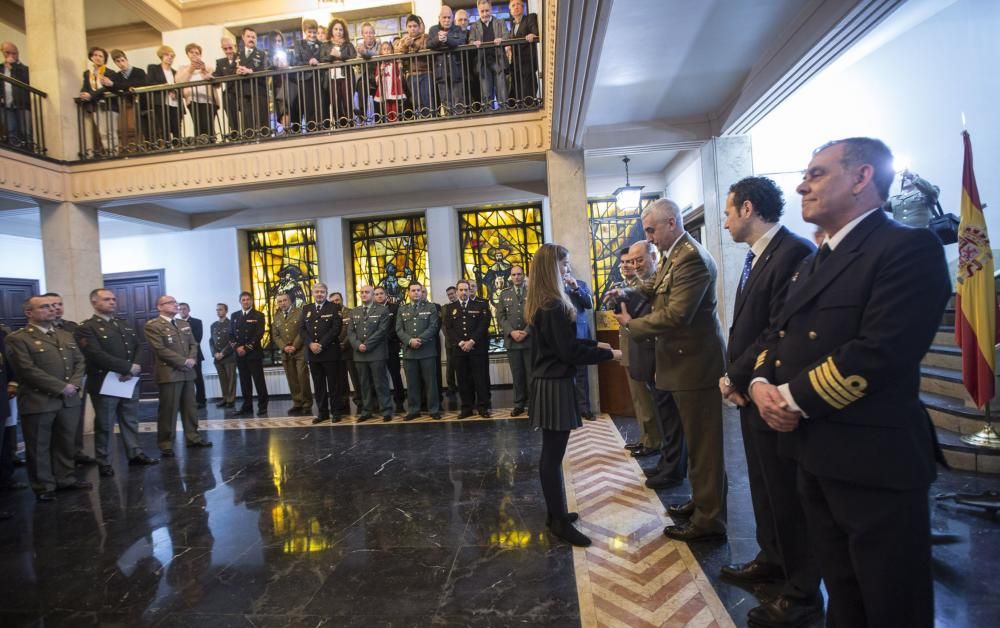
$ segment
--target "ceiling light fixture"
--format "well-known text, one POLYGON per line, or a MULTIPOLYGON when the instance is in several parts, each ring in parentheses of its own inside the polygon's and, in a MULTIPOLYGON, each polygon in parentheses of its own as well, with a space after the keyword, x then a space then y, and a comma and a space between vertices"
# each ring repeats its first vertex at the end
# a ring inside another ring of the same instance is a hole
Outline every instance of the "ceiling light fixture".
POLYGON ((625 165, 626 181, 625 186, 618 188, 614 193, 617 206, 621 211, 633 211, 639 208, 641 196, 641 191, 644 186, 630 186, 628 165, 630 160, 626 155, 622 160, 625 165))

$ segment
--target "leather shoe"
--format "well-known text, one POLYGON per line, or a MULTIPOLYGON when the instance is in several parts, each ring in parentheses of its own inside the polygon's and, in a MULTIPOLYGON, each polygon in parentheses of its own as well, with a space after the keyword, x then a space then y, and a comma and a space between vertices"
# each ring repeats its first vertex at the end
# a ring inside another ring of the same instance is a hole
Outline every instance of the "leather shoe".
POLYGON ((160 453, 161 457, 166 458, 174 458, 176 454, 175 453, 172 449, 167 449, 165 450, 161 450, 160 453))
POLYGON ((482 418, 490 418, 491 416, 491 412, 484 410, 479 412, 479 416, 482 418))
POLYGON ((511 417, 515 417, 519 416, 525 412, 525 408, 521 407, 516 407, 511 410, 510 415, 511 417))
POLYGON ((385 414, 387 415, 383 415, 382 420, 383 418, 383 422, 391 422, 393 418, 393 415, 389 414, 385 414))
POLYGON ((631 456, 637 458, 643 457, 647 457, 659 453, 658 450, 650 448, 645 447, 641 447, 631 451, 631 456))
POLYGON ((404 416, 404 421, 410 421, 415 419, 419 417, 421 415, 418 413, 409 413, 404 416))
POLYGON ((624 446, 625 449, 632 451, 638 449, 642 447, 642 444, 639 442, 633 442, 631 443, 626 443, 624 446))
POLYGON ((252 418, 254 415, 252 410, 240 410, 229 415, 233 418, 252 418))
POLYGON ((223 401, 220 402, 215 404, 216 409, 217 408, 223 408, 228 407, 228 406, 227 402, 223 401))
POLYGON ((742 583, 751 583, 768 582, 784 579, 784 571, 780 566, 755 560, 740 564, 732 564, 724 566, 720 569, 720 576, 725 579, 742 583))
POLYGON ((648 478, 645 483, 645 486, 652 489, 663 489, 675 487, 682 484, 684 480, 666 475, 655 475, 648 478))
POLYGON ((442 414, 439 412, 434 412, 436 413, 431 413, 431 418, 435 420, 439 420, 442 418, 442 414))
POLYGON ((689 501, 679 504, 672 504, 667 507, 667 514, 673 519, 688 519, 693 515, 695 508, 693 500, 687 500, 689 501))
POLYGON ((56 498, 54 492, 50 491, 46 491, 35 494, 37 501, 42 502, 50 502, 55 501, 56 498))
POLYGON ((339 414, 333 414, 330 419, 331 423, 337 423, 341 422, 342 418, 343 417, 339 414))
POLYGON ((96 464, 97 463, 96 459, 90 456, 84 454, 74 455, 74 461, 76 466, 96 464))
POLYGON ((363 414, 359 416, 358 416, 356 420, 357 423, 360 423, 370 419, 374 417, 370 414, 363 414))
POLYGON ((98 465, 99 475, 102 477, 113 477, 115 474, 113 469, 111 465, 107 464, 98 465))
POLYGON ((465 419, 470 417, 474 414, 470 411, 462 411, 458 414, 457 418, 460 419, 465 419))
POLYGON ((268 412, 267 408, 259 408, 256 414, 257 417, 266 417, 268 416, 268 412))
POLYGON ((286 412, 287 416, 300 416, 304 413, 297 408, 291 408, 286 412))
POLYGON ((821 617, 823 613, 822 599, 806 600, 791 598, 781 594, 771 601, 752 608, 748 613, 748 625, 753 626, 761 626, 769 628, 779 628, 811 625, 815 621, 821 617))
POLYGON ((189 448, 209 448, 213 447, 213 443, 210 441, 201 440, 194 442, 189 442, 185 445, 189 448))
POLYGON ((159 463, 159 459, 152 458, 143 453, 140 453, 135 456, 129 460, 129 466, 144 466, 155 465, 159 463))
POLYGON ((57 490, 89 490, 93 488, 93 484, 87 481, 79 480, 77 481, 63 486, 59 486, 57 490))
POLYGON ((574 546, 581 547, 586 547, 591 545, 591 540, 585 535, 579 531, 567 520, 555 520, 547 527, 553 535, 574 546))
POLYGON ((582 414, 582 418, 586 420, 592 421, 596 420, 596 418, 594 414, 590 412, 589 412, 582 414))
POLYGON ((330 417, 321 416, 317 416, 312 419, 312 424, 319 424, 328 420, 330 420, 330 417))
POLYGON ((727 537, 725 532, 716 531, 697 528, 689 522, 668 526, 664 530, 664 535, 675 540, 688 542, 701 541, 723 540, 727 537))
MULTIPOLYGON (((579 517, 578 513, 574 512, 568 512, 565 517, 566 521, 571 523, 577 521, 579 517)), ((545 522, 546 526, 550 525, 552 521, 551 514, 547 513, 545 522)))

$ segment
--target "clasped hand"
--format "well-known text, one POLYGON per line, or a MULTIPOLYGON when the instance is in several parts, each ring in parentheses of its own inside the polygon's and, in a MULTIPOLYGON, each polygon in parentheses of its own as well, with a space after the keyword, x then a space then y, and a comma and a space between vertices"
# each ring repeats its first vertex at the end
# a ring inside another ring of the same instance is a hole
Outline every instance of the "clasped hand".
POLYGON ((751 385, 750 395, 759 412, 762 419, 773 429, 780 432, 790 432, 796 429, 802 416, 801 412, 789 410, 787 402, 775 385, 760 381, 751 385))

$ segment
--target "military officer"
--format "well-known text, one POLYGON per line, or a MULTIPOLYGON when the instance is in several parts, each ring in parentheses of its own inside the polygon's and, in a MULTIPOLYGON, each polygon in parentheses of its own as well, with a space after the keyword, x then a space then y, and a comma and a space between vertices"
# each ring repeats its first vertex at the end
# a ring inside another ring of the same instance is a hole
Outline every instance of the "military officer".
POLYGON ((523 266, 515 265, 510 269, 510 278, 512 285, 502 291, 499 297, 499 306, 496 311, 497 321, 503 335, 504 344, 508 356, 513 382, 514 406, 511 412, 512 418, 525 413, 528 402, 528 392, 531 388, 531 347, 532 343, 530 326, 524 318, 524 305, 527 289, 523 266))
POLYGON ((220 389, 222 400, 215 405, 219 408, 234 408, 236 395, 236 361, 234 349, 230 343, 231 323, 228 317, 228 304, 218 303, 216 309, 218 320, 212 323, 210 330, 211 335, 210 346, 219 380, 220 389))
POLYGON ((467 418, 471 416, 474 403, 481 417, 489 418, 489 389, 488 366, 489 331, 491 316, 488 303, 484 300, 472 298, 469 280, 460 280, 456 285, 458 293, 458 300, 445 306, 444 325, 447 344, 452 347, 460 391, 461 407, 459 418, 467 418))
MULTIPOLYGON (((444 349, 445 356, 447 360, 445 372, 447 393, 448 409, 453 410, 459 409, 458 394, 459 387, 458 386, 457 373, 455 369, 455 362, 452 355, 452 347, 448 344, 446 339, 441 339, 444 335, 444 325, 442 324, 442 329, 439 339, 439 343, 444 349)), ((459 299, 456 286, 448 286, 446 290, 446 295, 449 303, 454 303, 459 299)), ((439 306, 439 314, 443 314, 443 310, 447 303, 443 306, 439 306)))
POLYGON ((198 346, 198 354, 197 361, 195 366, 196 406, 199 410, 205 408, 207 404, 204 380, 202 370, 202 364, 205 358, 201 346, 204 329, 202 320, 190 315, 190 305, 182 302, 178 307, 179 319, 188 323, 192 329, 192 333, 198 346))
POLYGON ((144 329, 146 339, 155 356, 155 376, 159 391, 157 441, 162 457, 174 457, 174 439, 177 416, 180 412, 187 447, 211 447, 212 443, 203 439, 199 433, 196 413, 194 368, 197 358, 197 345, 188 323, 174 318, 178 310, 178 303, 174 297, 164 294, 157 301, 159 316, 147 322, 144 329))
POLYGON ((362 404, 358 420, 363 421, 373 417, 373 392, 384 422, 392 420, 393 406, 388 384, 387 355, 387 341, 391 313, 384 306, 374 302, 374 288, 366 285, 359 290, 362 304, 351 311, 348 332, 348 339, 354 351, 354 358, 360 374, 362 404))
MULTIPOLYGON (((87 465, 96 463, 96 459, 85 452, 83 439, 84 431, 84 404, 80 403, 80 414, 77 420, 77 426, 74 439, 75 445, 74 461, 76 465, 87 465)), ((78 326, 76 322, 64 319, 64 303, 60 294, 53 292, 46 292, 43 296, 53 299, 53 308, 57 315, 52 323, 55 328, 74 334, 78 326)), ((87 392, 85 389, 82 396, 85 402, 87 392)))
MULTIPOLYGON (((330 302, 341 307, 340 312, 342 323, 338 339, 341 348, 341 352, 345 362, 346 370, 349 376, 350 385, 346 391, 350 396, 356 407, 360 408, 361 402, 361 392, 360 377, 353 357, 354 353, 347 336, 350 311, 344 302, 343 295, 339 292, 332 292, 328 298, 330 302)), ((350 414, 350 407, 346 395, 342 402, 341 414, 350 414)))
POLYGON ((387 291, 384 287, 379 286, 374 289, 374 299, 376 303, 384 305, 390 313, 390 323, 387 344, 387 365, 392 385, 392 394, 397 414, 403 412, 406 395, 401 374, 402 365, 400 357, 402 344, 396 333, 396 325, 398 310, 400 303, 396 300, 389 299, 387 291))
POLYGON ((242 406, 234 416, 244 418, 253 416, 253 394, 255 386, 258 394, 258 409, 257 416, 267 416, 269 398, 263 368, 263 355, 262 340, 265 328, 265 321, 263 313, 253 308, 253 298, 250 292, 245 291, 240 294, 239 299, 242 310, 231 315, 230 342, 235 352, 241 388, 242 406))
POLYGON ((407 413, 403 420, 412 420, 419 417, 422 399, 426 396, 428 410, 433 419, 441 419, 439 387, 439 369, 437 340, 440 323, 437 304, 426 301, 423 284, 413 280, 408 287, 409 302, 399 307, 396 322, 396 332, 403 346, 403 363, 406 371, 407 389, 407 413))
POLYGON ((18 406, 26 448, 29 480, 38 500, 42 502, 53 501, 55 489, 91 489, 92 484, 74 478, 74 436, 81 403, 80 391, 85 371, 84 359, 72 335, 52 325, 56 317, 55 298, 34 296, 25 301, 24 308, 28 323, 25 327, 9 335, 6 339, 8 357, 18 378, 18 406))
POLYGON ((289 416, 311 415, 313 400, 303 340, 300 334, 303 315, 301 308, 293 307, 291 295, 283 293, 277 296, 277 309, 272 318, 272 342, 281 350, 283 365, 293 404, 288 412, 289 416))
POLYGON ((311 291, 313 302, 304 306, 299 335, 306 348, 306 354, 314 385, 318 410, 317 414, 313 420, 314 424, 329 420, 334 423, 339 422, 347 407, 347 374, 340 343, 341 329, 345 326, 342 314, 342 306, 327 299, 327 284, 319 282, 312 286, 311 291))
POLYGON ((140 447, 138 436, 138 414, 140 387, 136 381, 131 398, 100 394, 106 375, 113 372, 122 381, 138 378, 141 372, 141 350, 136 332, 124 321, 115 318, 117 305, 115 292, 99 288, 91 291, 90 298, 95 314, 78 326, 75 336, 79 347, 86 359, 86 387, 95 411, 94 435, 95 451, 100 476, 114 476, 110 458, 110 445, 116 420, 130 465, 150 465, 159 462, 147 456, 140 447))

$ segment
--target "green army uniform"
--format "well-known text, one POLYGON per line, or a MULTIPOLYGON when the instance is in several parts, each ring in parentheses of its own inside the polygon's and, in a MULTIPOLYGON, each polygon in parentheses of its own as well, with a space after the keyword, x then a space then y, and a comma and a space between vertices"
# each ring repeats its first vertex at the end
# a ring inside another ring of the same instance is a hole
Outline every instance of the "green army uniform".
POLYGON ((437 305, 426 300, 399 305, 396 320, 396 333, 402 345, 402 356, 407 385, 407 416, 413 418, 420 410, 422 398, 426 392, 428 411, 436 418, 440 418, 439 369, 437 338, 440 326, 440 322, 437 305), (411 339, 419 339, 421 343, 420 347, 415 348, 410 345, 411 339))
POLYGON ((182 320, 168 320, 161 315, 148 321, 145 326, 145 336, 156 357, 154 370, 155 378, 159 388, 159 403, 157 441, 161 452, 173 452, 177 413, 180 412, 186 442, 190 446, 197 446, 205 441, 198 432, 195 395, 195 373, 193 367, 185 367, 185 360, 197 360, 198 345, 188 323, 182 320))
POLYGON ((274 313, 272 319, 272 339, 275 346, 279 349, 285 372, 293 405, 289 411, 289 415, 312 414, 313 398, 308 367, 304 349, 305 345, 300 335, 303 315, 301 308, 291 307, 287 314, 278 309, 274 313), (293 353, 284 352, 286 345, 295 348, 293 353))

